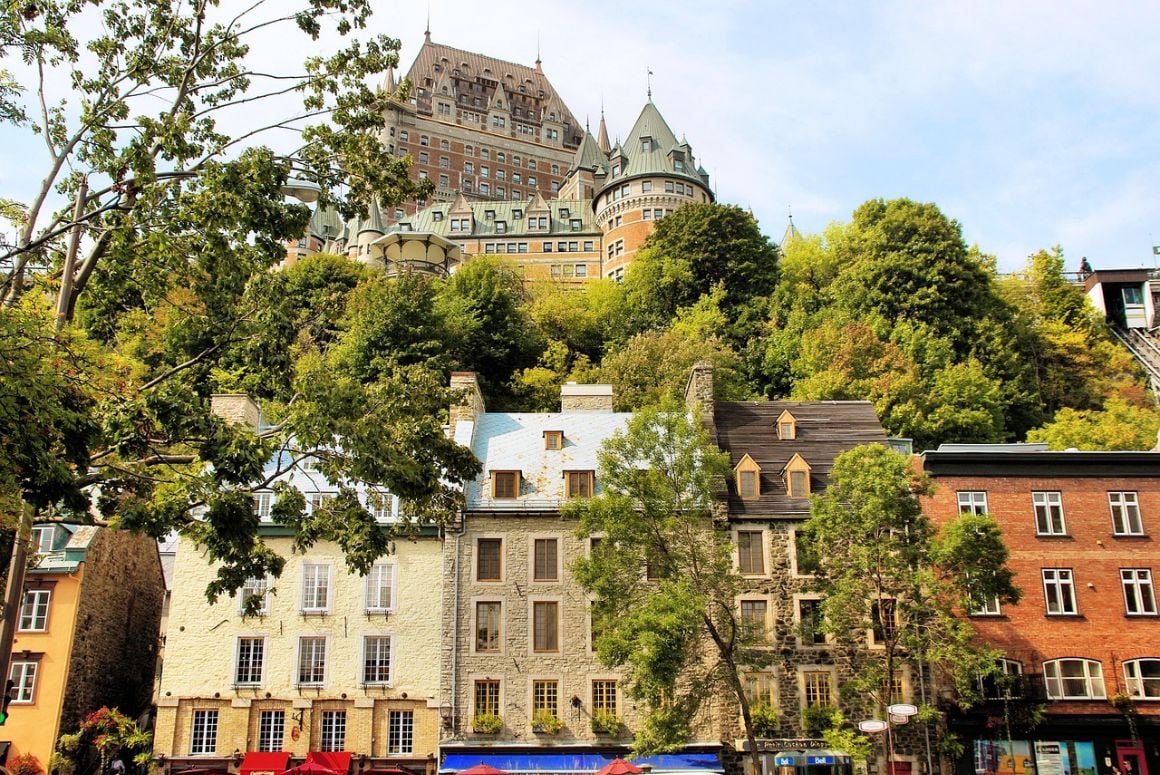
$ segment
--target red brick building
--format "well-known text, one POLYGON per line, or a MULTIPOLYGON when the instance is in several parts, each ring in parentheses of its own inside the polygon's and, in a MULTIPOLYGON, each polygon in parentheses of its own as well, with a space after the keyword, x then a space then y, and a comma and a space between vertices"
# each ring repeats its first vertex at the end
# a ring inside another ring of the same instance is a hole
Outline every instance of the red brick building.
POLYGON ((1010 680, 986 681, 984 702, 953 722, 968 746, 958 771, 989 775, 1153 775, 1160 773, 1160 630, 1154 574, 1160 570, 1160 552, 1153 535, 1160 533, 1160 452, 1048 452, 1043 445, 945 445, 922 456, 924 467, 936 486, 926 511, 939 524, 964 511, 988 512, 1002 527, 1022 599, 1016 606, 983 600, 970 617, 981 637, 1004 652, 1003 669, 1010 680))

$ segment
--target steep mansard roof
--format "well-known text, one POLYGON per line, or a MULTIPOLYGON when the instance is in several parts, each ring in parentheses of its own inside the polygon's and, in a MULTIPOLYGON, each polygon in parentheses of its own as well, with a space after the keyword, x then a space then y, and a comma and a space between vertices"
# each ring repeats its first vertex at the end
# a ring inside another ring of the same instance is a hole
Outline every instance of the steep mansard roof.
POLYGON ((735 466, 748 454, 760 468, 760 498, 743 500, 737 494, 734 481, 729 486, 729 511, 731 516, 804 518, 809 512, 809 498, 789 497, 782 473, 793 456, 798 455, 810 466, 810 490, 818 493, 828 485, 834 458, 842 452, 865 443, 887 443, 887 438, 871 404, 865 401, 748 401, 744 402, 716 402, 714 414, 719 446, 730 454, 731 465, 735 466), (795 420, 796 432, 794 439, 779 439, 777 419, 788 410, 795 420))
POLYGON ((411 231, 436 234, 447 238, 493 236, 503 238, 549 236, 555 237, 574 236, 589 236, 600 233, 589 200, 544 200, 541 196, 525 201, 496 200, 474 201, 468 200, 461 194, 454 202, 434 204, 388 228, 387 232, 400 231, 411 231), (451 230, 451 219, 465 216, 470 212, 473 224, 470 231, 451 230), (528 216, 541 214, 549 217, 548 229, 528 229, 528 216), (581 219, 579 229, 571 228, 574 219, 581 219), (503 222, 505 227, 503 233, 497 230, 497 222, 503 222))
POLYGON ((419 112, 428 115, 433 113, 432 102, 434 87, 444 73, 450 73, 454 88, 481 98, 482 105, 476 110, 485 110, 493 101, 497 90, 504 91, 506 108, 518 107, 532 112, 535 116, 518 115, 516 120, 529 120, 536 123, 549 119, 550 112, 556 111, 556 121, 570 128, 562 138, 566 147, 575 147, 581 138, 583 130, 571 111, 556 92, 545 74, 538 68, 514 63, 432 42, 428 39, 423 44, 407 75, 412 83, 412 97, 419 112), (476 84, 482 88, 480 92, 470 90, 467 86, 476 84), (427 90, 423 96, 417 92, 420 88, 427 90))

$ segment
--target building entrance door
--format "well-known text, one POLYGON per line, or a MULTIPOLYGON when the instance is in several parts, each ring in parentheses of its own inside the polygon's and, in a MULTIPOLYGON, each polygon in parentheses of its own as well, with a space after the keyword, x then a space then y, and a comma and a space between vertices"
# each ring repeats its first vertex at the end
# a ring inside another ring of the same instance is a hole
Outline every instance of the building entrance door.
POLYGON ((1146 759, 1142 742, 1137 740, 1115 740, 1115 746, 1117 765, 1121 775, 1149 775, 1146 759))

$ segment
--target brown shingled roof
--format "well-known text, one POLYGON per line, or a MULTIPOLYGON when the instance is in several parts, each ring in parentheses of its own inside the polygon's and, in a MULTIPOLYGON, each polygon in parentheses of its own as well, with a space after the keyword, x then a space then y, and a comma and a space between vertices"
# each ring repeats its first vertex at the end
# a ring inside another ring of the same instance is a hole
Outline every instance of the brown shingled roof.
POLYGON ((759 499, 743 500, 738 497, 734 480, 729 482, 729 517, 784 517, 801 518, 809 512, 809 499, 788 497, 782 471, 796 452, 810 465, 810 489, 815 493, 827 487, 834 458, 842 452, 865 443, 886 443, 887 437, 870 403, 863 401, 769 401, 765 402, 716 402, 714 416, 719 446, 730 454, 731 465, 735 466, 747 453, 761 469, 759 499), (796 439, 779 440, 776 426, 777 418, 788 409, 795 419, 797 428, 796 439))

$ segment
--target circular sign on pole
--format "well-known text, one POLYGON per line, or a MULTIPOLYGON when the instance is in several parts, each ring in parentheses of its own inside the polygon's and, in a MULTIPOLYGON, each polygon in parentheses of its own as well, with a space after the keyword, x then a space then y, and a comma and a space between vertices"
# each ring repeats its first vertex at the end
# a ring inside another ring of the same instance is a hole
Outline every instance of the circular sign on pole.
POLYGON ((888 722, 876 719, 869 719, 858 722, 858 729, 863 732, 868 733, 877 733, 887 730, 888 722))
POLYGON ((891 723, 898 725, 903 725, 907 724, 909 720, 909 716, 897 714, 889 714, 889 719, 891 723))
POLYGON ((907 703, 899 703, 888 706, 887 710, 889 714, 909 717, 917 714, 918 709, 915 705, 907 703))

